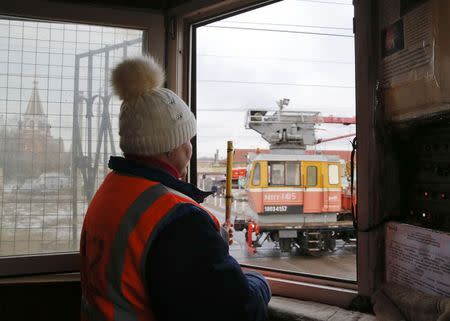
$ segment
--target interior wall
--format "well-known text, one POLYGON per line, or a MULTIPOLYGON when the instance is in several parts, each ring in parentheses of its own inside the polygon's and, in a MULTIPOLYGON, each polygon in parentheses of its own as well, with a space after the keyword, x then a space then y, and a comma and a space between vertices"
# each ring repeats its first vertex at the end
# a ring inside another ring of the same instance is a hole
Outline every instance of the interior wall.
POLYGON ((81 290, 79 281, 61 281, 59 282, 29 283, 18 283, 0 284, 0 319, 5 321, 10 320, 42 320, 51 321, 55 320, 80 321, 80 304, 81 290))

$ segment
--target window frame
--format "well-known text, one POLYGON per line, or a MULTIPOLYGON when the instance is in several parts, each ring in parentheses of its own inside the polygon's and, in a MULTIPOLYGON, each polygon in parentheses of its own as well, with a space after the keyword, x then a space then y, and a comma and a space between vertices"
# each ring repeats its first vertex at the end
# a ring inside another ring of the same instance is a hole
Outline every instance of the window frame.
POLYGON ((267 162, 268 172, 268 186, 273 186, 277 187, 282 186, 286 186, 286 162, 280 161, 269 161, 267 162), (281 164, 283 167, 283 171, 282 175, 283 183, 279 184, 276 184, 272 183, 273 173, 272 165, 274 165, 275 164, 281 164))
MULTIPOLYGON (((354 29, 356 94, 356 114, 358 121, 356 125, 357 138, 365 144, 359 144, 356 159, 358 164, 357 181, 358 212, 368 213, 359 219, 359 230, 369 227, 378 218, 374 210, 377 206, 373 191, 376 187, 373 179, 376 166, 370 161, 376 154, 374 121, 375 109, 370 107, 375 106, 376 94, 378 53, 379 47, 377 40, 378 23, 377 19, 377 2, 373 0, 354 2, 354 29)), ((196 28, 209 23, 273 3, 278 1, 246 1, 238 3, 225 4, 202 8, 187 5, 178 10, 169 10, 169 15, 179 15, 175 23, 178 33, 168 44, 168 72, 169 85, 188 102, 195 115, 196 111, 195 99, 196 79, 195 71, 196 63, 195 57, 196 28), (177 56, 177 52, 190 52, 184 57, 177 56)), ((383 278, 382 264, 383 260, 383 249, 378 245, 383 236, 383 231, 377 230, 369 232, 358 232, 357 255, 357 280, 351 283, 358 288, 354 294, 346 294, 339 290, 339 285, 349 284, 345 281, 338 282, 338 286, 329 289, 319 297, 310 296, 302 290, 302 286, 293 284, 287 273, 281 273, 277 282, 281 282, 282 287, 277 286, 274 294, 332 304, 329 298, 334 301, 340 294, 348 298, 360 295, 371 296, 382 282, 383 278), (378 265, 378 269, 373 269, 374 264, 378 265)), ((195 184, 196 175, 195 158, 191 170, 191 182, 195 184)), ((313 286, 318 285, 317 279, 307 279, 305 284, 313 286)), ((256 268, 266 276, 270 278, 270 273, 265 269, 256 268)), ((339 306, 348 307, 350 301, 335 303, 339 306)), ((196 142, 194 141, 194 155, 196 155, 196 142)), ((242 266, 246 268, 255 269, 254 267, 242 266)))
POLYGON ((318 166, 316 165, 307 165, 306 168, 306 177, 305 188, 312 188, 317 186, 318 184, 318 166), (310 169, 313 169, 311 168, 315 169, 314 174, 314 184, 310 184, 309 180, 310 178, 310 169))
MULTIPOLYGON (((166 62, 167 86, 179 95, 192 106, 192 110, 196 114, 195 99, 192 95, 195 84, 195 61, 191 50, 195 45, 195 27, 226 17, 254 9, 277 1, 262 1, 258 0, 191 2, 170 10, 166 13, 168 30, 164 33, 164 16, 153 13, 133 11, 125 8, 115 9, 85 5, 52 2, 50 6, 46 0, 18 0, 13 2, 0 2, 0 14, 7 16, 98 24, 102 24, 119 27, 144 28, 147 35, 143 50, 155 56, 162 62, 166 62), (154 31, 151 44, 148 37, 150 29, 154 31), (152 43, 164 45, 153 47, 152 43)), ((379 221, 380 213, 375 212, 380 202, 375 199, 373 192, 377 186, 375 170, 380 166, 371 161, 377 156, 374 126, 377 76, 377 67, 379 51, 378 36, 377 5, 375 0, 354 2, 355 57, 357 138, 365 144, 359 144, 356 156, 358 165, 357 182, 358 211, 366 214, 359 218, 359 229, 366 229, 379 221)), ((368 232, 358 232, 357 282, 350 282, 353 286, 357 286, 357 292, 347 297, 354 297, 358 294, 370 296, 383 280, 382 268, 373 269, 374 266, 382 267, 383 248, 378 245, 384 234, 379 229, 368 232)), ((79 254, 74 253, 66 254, 60 253, 53 255, 42 255, 38 258, 12 257, 0 260, 0 276, 21 274, 78 271, 79 254)), ((271 277, 271 271, 258 270, 274 280, 279 284, 273 287, 273 293, 299 299, 312 299, 317 302, 331 303, 326 301, 326 296, 333 299, 346 292, 339 292, 340 284, 347 285, 347 281, 324 287, 321 297, 308 296, 309 291, 303 291, 303 286, 321 286, 321 279, 291 281, 287 272, 271 277)), ((196 160, 190 167, 190 180, 195 184, 196 160)), ((347 307, 348 303, 335 303, 335 305, 347 307)), ((195 155, 196 141, 193 141, 195 155)))
POLYGON ((285 161, 285 186, 291 187, 295 187, 299 188, 302 186, 301 177, 301 162, 299 161, 285 161), (298 178, 298 184, 288 184, 288 164, 292 164, 296 165, 294 166, 297 170, 298 178))
MULTIPOLYGON (((101 7, 88 4, 62 3, 54 2, 50 4, 43 0, 20 0, 11 2, 0 2, 0 15, 1 19, 22 20, 30 19, 51 22, 69 22, 79 24, 84 24, 136 29, 143 31, 143 53, 149 53, 163 63, 165 62, 165 36, 164 17, 163 13, 139 11, 126 8, 119 8, 101 7)), ((79 252, 54 252, 0 257, 0 277, 8 277, 41 274, 79 272, 80 258, 79 252)))
POLYGON ((336 164, 328 164, 328 174, 327 172, 328 178, 328 184, 331 185, 338 185, 339 183, 339 176, 340 178, 339 171, 339 166, 336 164), (337 170, 337 181, 335 183, 331 181, 332 175, 330 175, 331 171, 330 169, 331 167, 335 167, 337 170))
POLYGON ((267 162, 268 172, 268 186, 281 187, 279 186, 288 187, 296 187, 300 188, 302 185, 300 174, 301 172, 301 163, 297 161, 269 161, 267 162), (281 184, 275 184, 271 183, 272 179, 272 172, 271 165, 273 164, 283 164, 284 168, 283 173, 284 178, 284 182, 281 184), (299 183, 297 184, 288 184, 288 164, 294 164, 297 169, 298 169, 297 174, 299 175, 298 179, 299 183))
POLYGON ((252 172, 251 183, 252 185, 256 187, 260 187, 261 185, 261 164, 260 162, 256 162, 254 166, 254 168, 252 172), (255 183, 255 177, 257 173, 258 175, 258 184, 255 183))

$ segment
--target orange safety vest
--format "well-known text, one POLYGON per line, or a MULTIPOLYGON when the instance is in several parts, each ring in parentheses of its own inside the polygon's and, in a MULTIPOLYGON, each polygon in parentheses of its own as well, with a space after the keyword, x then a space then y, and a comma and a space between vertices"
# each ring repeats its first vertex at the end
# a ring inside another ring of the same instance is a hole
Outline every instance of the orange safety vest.
POLYGON ((182 203, 190 203, 205 210, 212 218, 219 232, 220 226, 218 221, 212 214, 190 198, 166 187, 162 184, 144 178, 127 176, 112 172, 106 178, 95 195, 89 207, 84 221, 81 239, 80 250, 82 258, 81 271, 82 298, 81 307, 81 319, 87 321, 108 320, 155 320, 150 305, 151 298, 147 295, 142 265, 154 236, 153 232, 161 220, 179 207, 182 203))

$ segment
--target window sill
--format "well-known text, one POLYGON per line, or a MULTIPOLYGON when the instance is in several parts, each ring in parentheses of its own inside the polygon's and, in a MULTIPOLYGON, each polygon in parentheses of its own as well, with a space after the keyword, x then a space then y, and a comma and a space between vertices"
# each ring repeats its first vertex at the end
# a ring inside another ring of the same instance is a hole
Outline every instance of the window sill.
POLYGON ((48 283, 71 282, 80 282, 80 273, 76 272, 76 273, 52 274, 35 275, 31 276, 11 277, 0 278, 0 285, 13 284, 31 284, 48 283))
POLYGON ((345 321, 349 320, 360 321, 374 321, 376 320, 375 316, 352 311, 345 310, 337 307, 309 301, 303 301, 280 297, 272 297, 272 298, 269 304, 269 321, 290 321, 294 320, 321 321, 345 321))
POLYGON ((255 271, 264 275, 269 282, 273 295, 288 298, 317 302, 343 308, 349 307, 352 301, 358 294, 358 287, 356 282, 353 282, 323 277, 283 273, 283 271, 273 271, 265 269, 247 266, 242 265, 243 269, 249 271, 255 271))

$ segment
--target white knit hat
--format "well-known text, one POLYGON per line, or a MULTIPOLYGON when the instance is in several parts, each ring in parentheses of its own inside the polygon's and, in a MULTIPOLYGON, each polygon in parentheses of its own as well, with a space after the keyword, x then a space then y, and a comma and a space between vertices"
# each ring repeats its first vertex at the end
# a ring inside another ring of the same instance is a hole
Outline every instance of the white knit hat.
POLYGON ((126 59, 115 67, 112 73, 112 82, 115 92, 123 101, 120 112, 119 123, 120 147, 125 154, 144 155, 154 155, 170 151, 189 141, 196 133, 196 121, 193 114, 183 100, 170 90, 161 87, 164 81, 164 72, 161 66, 150 56, 126 59))

